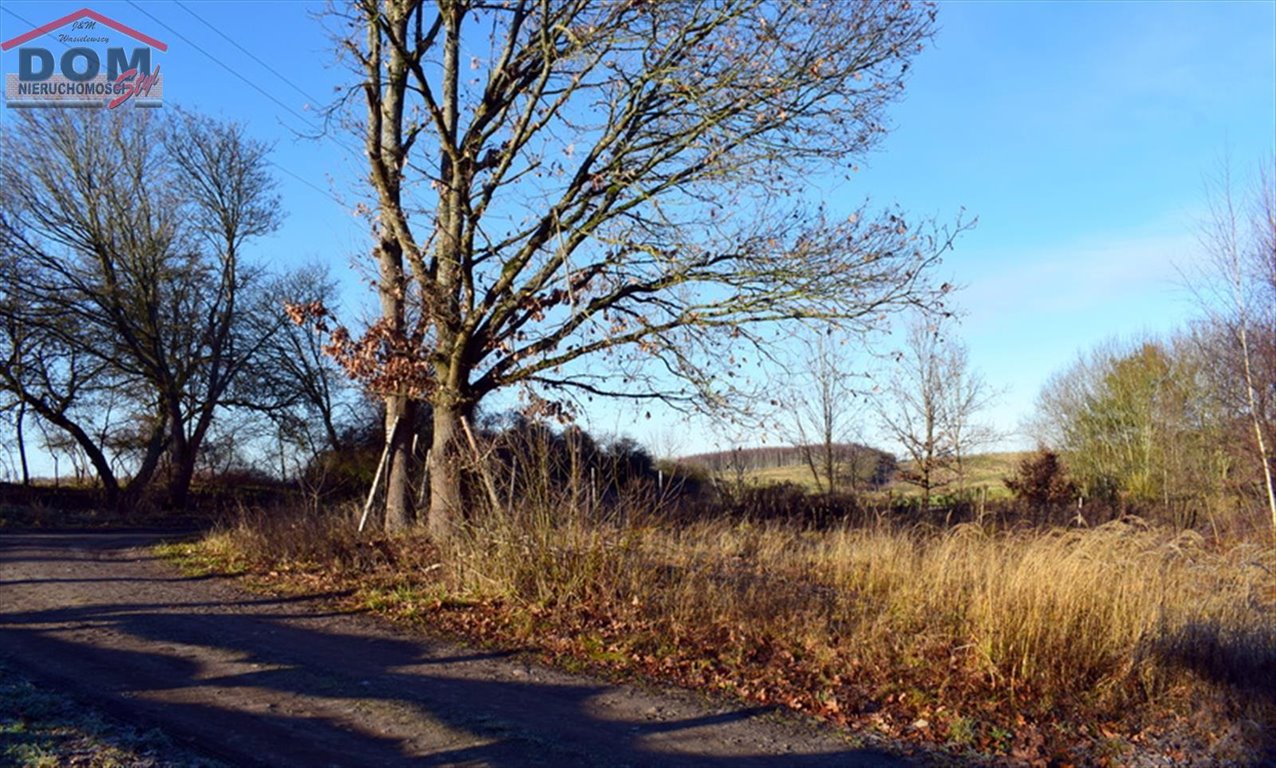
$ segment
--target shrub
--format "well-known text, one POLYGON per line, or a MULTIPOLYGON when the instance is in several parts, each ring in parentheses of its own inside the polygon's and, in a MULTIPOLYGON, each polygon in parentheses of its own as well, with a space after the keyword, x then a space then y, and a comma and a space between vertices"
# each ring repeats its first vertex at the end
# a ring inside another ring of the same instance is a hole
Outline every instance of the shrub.
POLYGON ((1068 478, 1063 462, 1055 452, 1045 448, 1041 448, 1021 460, 1014 475, 1005 478, 1003 482, 1018 500, 1039 509, 1060 506, 1068 503, 1077 497, 1076 485, 1068 478))

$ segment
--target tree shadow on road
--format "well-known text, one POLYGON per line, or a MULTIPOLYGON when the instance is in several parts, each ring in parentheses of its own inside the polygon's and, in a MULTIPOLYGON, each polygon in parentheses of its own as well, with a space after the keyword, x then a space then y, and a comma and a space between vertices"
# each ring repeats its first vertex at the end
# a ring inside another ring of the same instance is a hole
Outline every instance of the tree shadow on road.
POLYGON ((647 694, 520 663, 500 653, 460 651, 403 638, 357 617, 315 611, 307 598, 211 599, 197 578, 150 582, 129 577, 154 566, 131 565, 138 573, 98 581, 95 604, 54 607, 0 603, 0 652, 34 675, 72 689, 115 715, 148 721, 238 765, 648 765, 718 768, 909 765, 905 760, 869 750, 845 748, 826 733, 808 742, 793 726, 775 726, 768 708, 697 708, 678 700, 665 704, 647 694))
POLYGON ((1221 634, 1217 625, 1200 623, 1187 625, 1172 637, 1153 646, 1150 650, 1170 666, 1186 670, 1218 687, 1232 692, 1234 701, 1244 703, 1243 707, 1267 725, 1260 730, 1254 766, 1276 766, 1276 659, 1269 650, 1272 646, 1271 634, 1221 634))

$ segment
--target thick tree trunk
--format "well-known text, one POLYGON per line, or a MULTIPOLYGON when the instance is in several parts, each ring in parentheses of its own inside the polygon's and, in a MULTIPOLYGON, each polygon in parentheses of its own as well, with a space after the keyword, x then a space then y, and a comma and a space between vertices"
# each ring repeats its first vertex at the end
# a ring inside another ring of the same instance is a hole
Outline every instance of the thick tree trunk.
POLYGON ((386 488, 384 529, 388 532, 400 531, 413 525, 415 517, 411 488, 413 462, 412 445, 416 415, 416 403, 402 395, 389 395, 385 398, 386 418, 385 424, 387 445, 386 488))
POLYGON ((192 483, 202 445, 212 421, 211 409, 203 415, 190 436, 174 441, 173 461, 176 469, 169 490, 169 505, 176 510, 186 510, 190 502, 192 483))
POLYGON ((446 541, 451 535, 462 514, 462 494, 461 490, 464 437, 461 426, 461 419, 467 415, 467 409, 454 403, 436 401, 433 412, 433 436, 429 462, 430 503, 428 523, 429 532, 436 542, 446 541))
MULTIPOLYGON (((212 419, 211 408, 207 408, 193 425, 189 436, 186 432, 187 427, 192 425, 182 421, 183 415, 179 407, 170 407, 171 432, 170 451, 173 472, 168 489, 168 504, 170 508, 179 511, 185 511, 190 504, 191 488, 202 443, 212 419)), ((180 402, 180 394, 174 393, 170 396, 174 404, 180 402)))
POLYGON ((123 511, 127 511, 137 504, 157 471, 162 456, 168 444, 168 429, 166 421, 161 414, 160 421, 154 427, 148 440, 142 462, 122 493, 118 494, 118 508, 123 511))
POLYGON ((173 428, 170 440, 170 449, 171 475, 168 487, 168 508, 182 512, 187 509, 190 498, 190 491, 195 471, 196 449, 186 437, 183 426, 179 424, 173 428))
MULTIPOLYGON (((369 122, 365 145, 372 167, 371 179, 379 197, 379 241, 376 252, 379 272, 378 290, 382 321, 393 338, 402 339, 407 329, 406 308, 407 281, 404 271, 404 246, 412 244, 402 228, 401 185, 406 153, 403 143, 403 106, 410 66, 402 48, 392 44, 382 50, 383 34, 403 45, 408 39, 408 23, 412 7, 407 3, 370 3, 362 6, 367 14, 368 79, 364 86, 368 100, 369 122)), ((413 466, 412 445, 416 407, 406 392, 396 391, 384 395, 386 427, 386 489, 383 524, 386 531, 401 530, 413 524, 415 518, 411 490, 413 466)))
POLYGON ((193 456, 175 456, 173 458, 173 475, 169 486, 168 501, 169 508, 175 511, 186 511, 190 502, 190 493, 194 472, 194 461, 193 456))

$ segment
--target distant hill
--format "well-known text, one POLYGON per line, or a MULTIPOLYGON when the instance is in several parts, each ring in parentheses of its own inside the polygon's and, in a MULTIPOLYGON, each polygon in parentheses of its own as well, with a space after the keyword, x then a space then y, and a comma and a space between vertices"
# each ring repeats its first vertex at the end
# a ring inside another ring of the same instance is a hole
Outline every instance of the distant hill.
MULTIPOLYGON (((804 446, 776 446, 772 447, 748 448, 696 454, 678 459, 683 464, 698 467, 724 478, 737 474, 754 484, 794 483, 815 491, 816 485, 807 462, 804 446)), ((917 488, 898 479, 899 470, 909 468, 911 461, 901 462, 885 451, 854 443, 843 443, 834 448, 840 486, 857 490, 886 490, 907 496, 919 493, 917 488)), ((1004 477, 1013 473, 1026 452, 997 452, 972 455, 966 459, 966 490, 985 488, 989 498, 1009 497, 1009 493, 1002 482, 1004 477)), ((955 481, 937 488, 937 493, 949 492, 957 487, 955 481)), ((822 456, 822 447, 813 447, 815 457, 822 456)))
MULTIPOLYGON (((716 474, 743 473, 758 479, 766 478, 771 481, 788 481, 806 485, 811 483, 809 463, 813 458, 818 467, 823 463, 824 446, 768 446, 766 447, 742 448, 690 455, 679 459, 680 463, 701 468, 716 474)), ((840 483, 860 488, 881 486, 890 482, 897 468, 896 458, 892 454, 872 447, 854 443, 838 443, 833 446, 833 454, 840 483)))

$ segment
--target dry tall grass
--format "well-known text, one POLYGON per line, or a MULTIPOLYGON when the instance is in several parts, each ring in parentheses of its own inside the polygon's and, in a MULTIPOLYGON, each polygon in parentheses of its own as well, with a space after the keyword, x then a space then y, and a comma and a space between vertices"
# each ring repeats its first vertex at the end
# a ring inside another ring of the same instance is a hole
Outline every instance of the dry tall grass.
POLYGON ((701 523, 678 530, 611 527, 519 517, 484 521, 454 551, 451 587, 472 598, 500 597, 537 605, 589 602, 644 606, 643 617, 681 626, 729 625, 753 628, 811 649, 845 649, 866 660, 887 658, 923 648, 946 648, 963 667, 984 675, 994 686, 1035 692, 1086 690, 1106 697, 1136 682, 1144 693, 1158 692, 1178 678, 1185 660, 1212 657, 1231 667, 1235 680, 1276 671, 1276 551, 1253 544, 1212 547, 1193 531, 1174 534, 1127 520, 1088 530, 987 534, 970 525, 928 535, 883 528, 804 532, 783 527, 701 523))
POLYGON ((206 542, 205 548, 242 564, 346 574, 372 605, 401 614, 422 615, 441 605, 485 606, 487 628, 502 639, 556 648, 604 665, 660 673, 678 680, 721 688, 761 701, 780 701, 843 721, 865 716, 929 719, 934 739, 970 739, 972 716, 988 722, 1116 721, 1154 706, 1186 713, 1206 695, 1232 715, 1262 724, 1276 704, 1276 550, 1266 544, 1209 542, 1193 532, 1171 533, 1129 519, 1093 529, 988 533, 971 525, 931 532, 852 528, 818 532, 773 525, 703 522, 674 527, 640 523, 637 511, 605 522, 543 507, 481 518, 440 553, 422 537, 358 539, 346 521, 249 523, 206 542))

